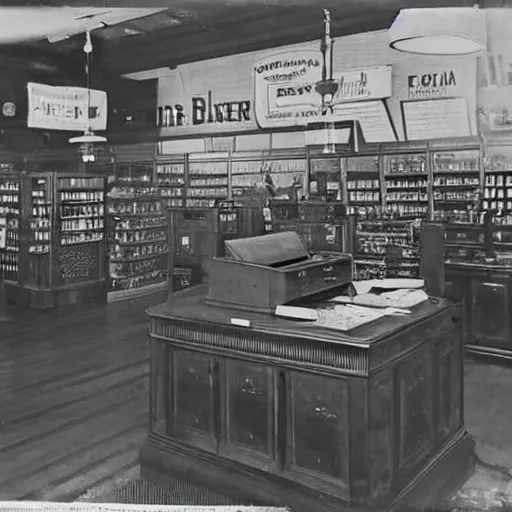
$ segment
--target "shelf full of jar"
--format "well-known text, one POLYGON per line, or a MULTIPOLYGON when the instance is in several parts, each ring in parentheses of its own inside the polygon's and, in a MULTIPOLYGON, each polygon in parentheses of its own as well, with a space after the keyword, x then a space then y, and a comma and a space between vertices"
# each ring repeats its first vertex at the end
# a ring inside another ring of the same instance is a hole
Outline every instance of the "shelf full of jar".
POLYGON ((18 273, 20 242, 19 234, 20 224, 20 184, 19 180, 6 177, 3 181, 0 177, 0 217, 5 218, 6 229, 5 238, 5 248, 0 250, 0 270, 4 279, 10 281, 16 282, 18 279, 18 273))
MULTIPOLYGON (((59 209, 60 217, 60 242, 61 246, 77 245, 79 244, 100 242, 104 240, 105 216, 104 191, 92 188, 95 183, 91 180, 90 187, 85 187, 81 179, 73 178, 73 182, 79 182, 74 186, 82 188, 79 190, 63 190, 61 184, 59 209)), ((99 184, 103 184, 102 179, 99 184)))
POLYGON ((167 278, 167 270, 154 270, 128 277, 111 277, 110 282, 110 290, 115 291, 130 290, 166 282, 167 278))
POLYGON ((161 217, 164 211, 160 197, 157 197, 150 201, 138 198, 134 199, 118 198, 121 200, 109 201, 108 210, 109 214, 115 216, 147 217, 161 217))
MULTIPOLYGON (((138 288, 158 283, 165 282, 167 275, 167 266, 168 250, 166 246, 156 244, 157 251, 145 257, 126 259, 117 257, 129 255, 118 252, 111 255, 110 266, 110 290, 117 291, 138 288)), ((122 251, 121 246, 117 246, 118 251, 122 251)), ((112 250, 116 251, 115 244, 112 250)))
POLYGON ((168 253, 168 247, 166 238, 161 238, 150 241, 145 241, 142 243, 124 243, 114 240, 111 242, 110 257, 110 263, 126 263, 131 265, 157 258, 168 253))
POLYGON ((166 219, 160 198, 155 202, 143 202, 137 203, 132 200, 127 203, 121 201, 109 204, 109 213, 111 217, 110 225, 112 226, 111 245, 110 259, 121 257, 125 258, 138 257, 145 257, 154 251, 155 244, 159 243, 166 244, 166 219))
POLYGON ((113 186, 140 186, 144 187, 152 184, 153 180, 153 165, 137 164, 118 164, 115 168, 115 174, 113 178, 110 182, 113 186))

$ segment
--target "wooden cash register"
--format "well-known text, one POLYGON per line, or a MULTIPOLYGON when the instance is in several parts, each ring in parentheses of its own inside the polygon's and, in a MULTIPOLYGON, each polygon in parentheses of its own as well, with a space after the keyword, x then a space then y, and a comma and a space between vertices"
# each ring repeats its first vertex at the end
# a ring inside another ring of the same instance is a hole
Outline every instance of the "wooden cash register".
POLYGON ((207 487, 239 503, 289 507, 295 512, 308 512, 400 510, 427 506, 459 487, 473 468, 473 444, 463 424, 463 392, 462 309, 446 300, 432 299, 414 307, 409 315, 381 317, 352 329, 278 317, 272 309, 283 304, 301 304, 320 312, 329 307, 329 298, 340 294, 351 280, 352 262, 350 256, 337 253, 308 254, 294 234, 282 233, 228 242, 226 257, 212 259, 210 282, 177 293, 171 302, 149 309, 151 348, 150 426, 147 439, 141 451, 141 471, 148 478, 176 478, 207 487))

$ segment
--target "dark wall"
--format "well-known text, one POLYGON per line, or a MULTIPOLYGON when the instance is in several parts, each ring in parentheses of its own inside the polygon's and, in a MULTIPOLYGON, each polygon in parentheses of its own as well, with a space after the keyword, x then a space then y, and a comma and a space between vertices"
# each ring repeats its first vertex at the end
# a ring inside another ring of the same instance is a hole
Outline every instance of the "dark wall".
MULTIPOLYGON (((43 79, 29 75, 23 72, 17 72, 11 68, 0 69, 0 125, 0 147, 22 153, 31 152, 47 148, 51 149, 69 146, 68 139, 74 135, 70 132, 49 131, 30 129, 26 127, 27 111, 27 94, 26 85, 28 81, 34 81, 51 85, 84 85, 70 83, 54 82, 48 77, 43 79), (6 102, 14 103, 16 110, 15 114, 12 118, 4 115, 3 107, 6 102)), ((158 133, 156 126, 155 115, 157 108, 157 80, 152 80, 140 82, 117 79, 101 84, 93 84, 94 88, 106 90, 108 95, 109 112, 108 117, 108 128, 105 134, 112 142, 121 143, 143 142, 149 140, 156 140, 158 133)))

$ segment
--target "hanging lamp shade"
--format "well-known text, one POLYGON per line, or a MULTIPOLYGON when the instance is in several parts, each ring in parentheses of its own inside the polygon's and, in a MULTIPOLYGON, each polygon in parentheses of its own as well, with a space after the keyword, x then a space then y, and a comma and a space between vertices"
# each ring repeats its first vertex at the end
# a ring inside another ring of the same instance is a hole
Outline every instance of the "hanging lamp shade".
POLYGON ((68 140, 72 144, 91 144, 96 143, 107 142, 107 138, 91 133, 85 133, 84 135, 73 137, 68 140))
POLYGON ((388 31, 390 46, 397 51, 415 54, 434 55, 464 55, 476 53, 484 49, 486 44, 484 11, 476 7, 463 7, 461 8, 439 8, 405 9, 401 10, 388 31))

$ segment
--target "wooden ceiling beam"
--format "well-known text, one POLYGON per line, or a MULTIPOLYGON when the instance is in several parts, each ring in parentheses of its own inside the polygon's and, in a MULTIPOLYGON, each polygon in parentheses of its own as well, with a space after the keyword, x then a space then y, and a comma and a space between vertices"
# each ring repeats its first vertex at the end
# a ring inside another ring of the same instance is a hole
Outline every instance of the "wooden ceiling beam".
MULTIPOLYGON (((136 52, 137 58, 130 60, 126 59, 127 50, 120 47, 115 49, 107 47, 103 56, 102 65, 120 74, 177 65, 224 56, 314 40, 322 36, 322 22, 315 19, 304 24, 292 19, 288 17, 272 18, 264 25, 259 22, 236 27, 227 27, 222 30, 197 34, 189 34, 176 38, 171 37, 158 43, 140 46, 136 52), (168 48, 174 48, 170 53, 168 48)), ((360 32, 363 22, 368 32, 389 27, 393 17, 387 12, 373 11, 370 19, 366 16, 347 19, 333 18, 332 30, 334 35, 345 35, 360 32)))

